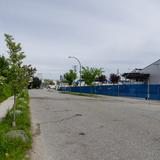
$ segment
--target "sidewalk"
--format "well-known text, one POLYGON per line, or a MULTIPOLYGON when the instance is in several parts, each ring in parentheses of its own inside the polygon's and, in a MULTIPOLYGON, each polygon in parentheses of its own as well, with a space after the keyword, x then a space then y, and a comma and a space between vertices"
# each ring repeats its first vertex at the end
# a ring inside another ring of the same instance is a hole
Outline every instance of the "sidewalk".
POLYGON ((11 109, 13 105, 14 100, 13 97, 11 97, 9 98, 3 102, 1 103, 0 104, 0 118, 1 120, 4 116, 5 118, 6 112, 7 114, 8 109, 11 109))

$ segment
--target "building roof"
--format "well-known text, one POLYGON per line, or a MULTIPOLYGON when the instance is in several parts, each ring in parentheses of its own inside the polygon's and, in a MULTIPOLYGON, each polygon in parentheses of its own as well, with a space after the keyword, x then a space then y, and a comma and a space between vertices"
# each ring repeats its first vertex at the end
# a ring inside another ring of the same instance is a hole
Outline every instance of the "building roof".
POLYGON ((138 73, 143 69, 136 68, 129 73, 138 73))
POLYGON ((156 61, 145 67, 140 71, 142 71, 147 68, 151 66, 152 65, 160 65, 160 59, 156 61))
POLYGON ((151 74, 145 73, 143 73, 143 70, 153 65, 160 65, 160 59, 147 66, 142 69, 135 68, 134 70, 128 73, 123 73, 125 74, 121 75, 127 79, 130 79, 138 81, 144 81, 148 80, 148 79, 150 75, 151 74))
POLYGON ((123 73, 125 74, 121 75, 127 79, 130 79, 138 81, 144 81, 148 80, 148 79, 150 75, 150 74, 139 73, 133 72, 135 73, 132 72, 130 73, 123 73))

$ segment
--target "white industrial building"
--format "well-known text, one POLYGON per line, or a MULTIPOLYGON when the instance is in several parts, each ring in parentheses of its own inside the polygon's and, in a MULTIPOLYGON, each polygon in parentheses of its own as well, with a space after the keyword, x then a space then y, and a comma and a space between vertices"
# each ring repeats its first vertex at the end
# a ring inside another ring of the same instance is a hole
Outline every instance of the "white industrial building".
POLYGON ((140 73, 144 73, 149 74, 149 79, 148 79, 150 84, 160 84, 160 59, 155 62, 149 65, 141 70, 140 73))
POLYGON ((150 84, 160 84, 160 59, 155 62, 142 69, 137 69, 137 68, 132 71, 133 72, 127 73, 125 73, 121 76, 123 76, 127 79, 129 79, 133 81, 140 82, 146 82, 150 84))

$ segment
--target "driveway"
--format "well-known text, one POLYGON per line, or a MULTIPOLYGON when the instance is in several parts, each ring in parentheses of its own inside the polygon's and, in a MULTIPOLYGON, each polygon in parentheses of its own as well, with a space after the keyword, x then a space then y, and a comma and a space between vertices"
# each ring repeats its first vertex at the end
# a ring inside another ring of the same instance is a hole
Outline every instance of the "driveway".
POLYGON ((100 96, 96 97, 86 97, 62 94, 56 91, 38 90, 30 90, 30 102, 31 112, 34 134, 34 145, 32 153, 32 159, 35 160, 160 160, 160 102, 155 102, 133 99, 117 97, 100 96))

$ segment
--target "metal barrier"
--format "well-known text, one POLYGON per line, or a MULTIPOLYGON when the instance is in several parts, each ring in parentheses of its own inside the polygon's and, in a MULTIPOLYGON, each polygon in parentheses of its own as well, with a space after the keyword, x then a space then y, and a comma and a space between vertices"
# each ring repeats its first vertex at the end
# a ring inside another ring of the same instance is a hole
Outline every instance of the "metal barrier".
MULTIPOLYGON (((148 99, 148 98, 151 99, 160 100, 160 85, 158 84, 149 84, 151 85, 145 84, 123 84, 117 85, 118 84, 114 85, 109 85, 91 86, 81 86, 81 92, 84 93, 101 94, 105 95, 118 96, 132 97, 136 97, 148 99)), ((80 92, 80 87, 78 86, 74 87, 60 87, 60 91, 78 92, 80 92)))

